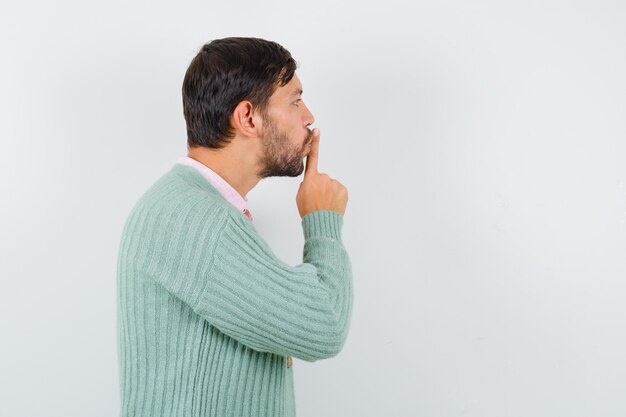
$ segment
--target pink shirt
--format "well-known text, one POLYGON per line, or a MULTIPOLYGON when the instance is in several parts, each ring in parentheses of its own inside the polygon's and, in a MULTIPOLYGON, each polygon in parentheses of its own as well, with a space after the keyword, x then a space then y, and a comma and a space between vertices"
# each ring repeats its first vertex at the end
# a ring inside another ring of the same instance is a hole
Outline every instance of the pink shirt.
POLYGON ((250 218, 250 220, 253 220, 252 216, 247 207, 247 198, 241 196, 235 189, 213 170, 196 160, 187 156, 177 158, 176 162, 194 168, 208 180, 210 184, 214 186, 226 200, 250 218))

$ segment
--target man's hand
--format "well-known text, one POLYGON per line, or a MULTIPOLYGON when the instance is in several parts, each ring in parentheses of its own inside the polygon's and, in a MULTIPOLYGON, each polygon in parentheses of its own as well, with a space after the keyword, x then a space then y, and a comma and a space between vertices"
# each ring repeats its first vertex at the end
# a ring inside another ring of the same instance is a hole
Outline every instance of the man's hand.
POLYGON ((333 179, 326 174, 318 172, 319 147, 320 135, 319 129, 315 128, 313 131, 311 150, 307 156, 305 173, 296 196, 296 201, 301 218, 307 214, 319 210, 330 210, 335 211, 343 216, 345 211, 348 199, 348 193, 347 188, 338 181, 333 179))

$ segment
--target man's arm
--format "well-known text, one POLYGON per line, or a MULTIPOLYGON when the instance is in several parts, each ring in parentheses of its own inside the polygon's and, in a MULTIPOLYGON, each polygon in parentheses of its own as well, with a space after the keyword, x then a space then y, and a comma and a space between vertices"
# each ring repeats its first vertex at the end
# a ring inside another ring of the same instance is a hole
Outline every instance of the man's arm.
POLYGON ((193 230, 194 222, 181 222, 172 232, 161 256, 153 257, 162 261, 150 268, 154 279, 171 293, 189 305, 198 314, 222 332, 254 350, 292 356, 310 362, 336 356, 341 350, 347 337, 353 301, 351 263, 341 240, 342 215, 332 210, 317 210, 302 217, 302 224, 305 241, 302 265, 291 266, 279 260, 257 232, 230 213, 219 216, 219 221, 211 223, 211 230, 193 230), (179 264, 178 259, 194 260, 186 265, 179 264))

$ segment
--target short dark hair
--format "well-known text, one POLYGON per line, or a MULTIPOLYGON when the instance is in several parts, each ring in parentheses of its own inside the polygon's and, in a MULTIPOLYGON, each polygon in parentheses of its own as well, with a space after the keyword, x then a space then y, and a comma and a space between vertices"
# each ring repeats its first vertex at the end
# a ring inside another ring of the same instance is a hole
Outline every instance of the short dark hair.
POLYGON ((234 130, 230 123, 230 118, 237 105, 243 100, 249 100, 261 114, 265 114, 269 99, 279 85, 283 86, 291 80, 295 72, 297 64, 288 51, 278 43, 258 38, 230 37, 211 41, 204 45, 191 62, 185 74, 182 89, 183 108, 186 123, 188 148, 199 146, 219 149, 227 145, 234 136, 234 130))

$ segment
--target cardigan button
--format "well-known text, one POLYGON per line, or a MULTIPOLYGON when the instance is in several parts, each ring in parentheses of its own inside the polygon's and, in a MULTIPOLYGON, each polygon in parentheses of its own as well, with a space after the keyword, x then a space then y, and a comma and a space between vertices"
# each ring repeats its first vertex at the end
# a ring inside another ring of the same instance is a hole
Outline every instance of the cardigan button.
POLYGON ((288 356, 287 367, 290 368, 291 368, 293 363, 292 358, 291 356, 288 356))

